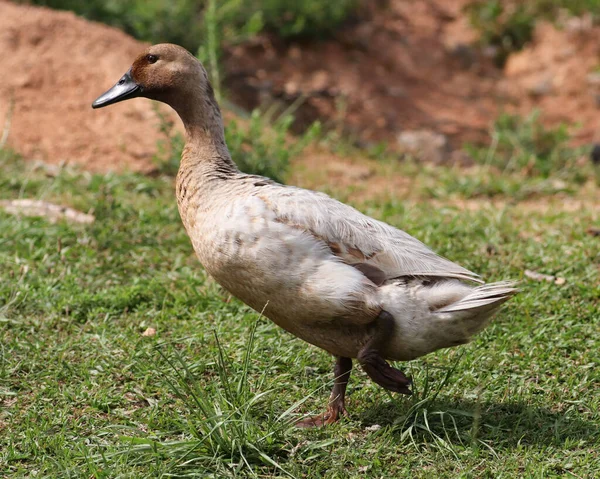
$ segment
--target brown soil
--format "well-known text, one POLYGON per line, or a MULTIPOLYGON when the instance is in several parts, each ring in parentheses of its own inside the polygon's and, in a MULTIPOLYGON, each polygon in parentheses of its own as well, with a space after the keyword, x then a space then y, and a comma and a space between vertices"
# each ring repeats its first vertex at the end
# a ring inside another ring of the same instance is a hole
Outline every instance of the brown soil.
POLYGON ((371 2, 358 23, 349 26, 332 40, 321 43, 294 43, 286 45, 266 35, 252 43, 231 48, 226 62, 230 89, 236 101, 251 109, 265 99, 280 100, 287 103, 307 97, 301 112, 305 123, 318 118, 330 120, 334 125, 340 121, 362 140, 371 141, 387 140, 392 147, 400 131, 425 129, 445 133, 455 148, 466 141, 477 142, 487 139, 490 127, 501 110, 526 115, 534 108, 541 108, 543 121, 551 125, 563 122, 582 125, 574 131, 578 143, 595 141, 600 117, 598 113, 600 76, 590 75, 599 64, 600 29, 586 19, 566 19, 561 30, 544 22, 537 27, 533 42, 521 52, 510 57, 504 69, 498 69, 476 46, 477 34, 470 26, 464 8, 474 0, 390 0, 386 2, 371 2))
POLYGON ((596 142, 600 141, 600 74, 597 69, 600 65, 600 27, 594 27, 584 19, 572 19, 565 22, 561 31, 549 23, 540 23, 536 29, 533 42, 524 50, 510 56, 504 69, 504 78, 498 89, 505 89, 513 99, 516 111, 526 114, 534 108, 540 109, 544 122, 554 125, 564 123, 575 126, 570 130, 578 144, 596 142))
MULTIPOLYGON (((462 9, 473 0, 389 0, 385 2, 372 0, 354 23, 344 28, 334 39, 324 42, 284 44, 266 35, 246 44, 229 48, 225 59, 227 87, 234 101, 249 108, 274 99, 289 103, 303 96, 307 98, 299 113, 304 124, 319 117, 367 142, 385 140, 393 145, 398 132, 425 128, 446 134, 455 148, 465 141, 485 141, 491 124, 502 109, 526 114, 536 107, 543 109, 543 120, 552 124, 562 121, 582 125, 575 132, 578 143, 599 141, 600 75, 594 73, 598 66, 600 30, 585 19, 566 20, 561 30, 547 24, 538 25, 533 43, 509 59, 503 71, 498 69, 473 46, 477 37, 462 9)), ((114 28, 83 20, 70 13, 0 2, 0 59, 0 139, 5 118, 10 117, 8 144, 26 157, 53 162, 76 162, 94 170, 127 169, 150 171, 156 150, 158 119, 151 102, 138 100, 96 111, 89 106, 95 98, 118 80, 144 45, 114 28)), ((348 169, 343 159, 329 159, 331 175, 370 175, 348 169)), ((325 162, 322 152, 306 156, 306 163, 325 162)), ((369 177, 365 184, 377 181, 369 177)))
POLYGON ((469 0, 435 1, 410 1, 396 0, 381 8, 376 1, 363 13, 367 18, 345 29, 329 42, 285 45, 267 36, 252 44, 232 48, 227 59, 228 83, 236 101, 252 107, 268 94, 288 102, 303 96, 307 97, 305 111, 309 121, 311 115, 343 122, 352 132, 359 133, 361 138, 368 141, 390 140, 400 131, 426 128, 465 140, 477 141, 484 138, 491 118, 496 116, 498 102, 495 87, 500 74, 488 60, 475 58, 475 51, 465 45, 476 38, 460 13, 469 0))
POLYGON ((290 183, 303 187, 329 193, 340 200, 358 203, 368 200, 384 201, 394 198, 401 198, 406 199, 412 197, 411 178, 396 174, 388 174, 388 165, 376 163, 369 159, 361 156, 342 156, 320 148, 310 148, 303 153, 302 157, 295 160, 290 183))
POLYGON ((144 44, 115 29, 79 18, 71 13, 14 4, 0 0, 0 70, 2 77, 0 84, 0 129, 4 124, 12 101, 14 106, 10 119, 8 144, 29 159, 40 159, 50 162, 78 162, 93 170, 131 169, 145 171, 152 168, 151 159, 156 150, 158 118, 150 101, 138 100, 96 111, 91 108, 92 101, 116 82, 129 67, 134 57, 144 48, 144 44))

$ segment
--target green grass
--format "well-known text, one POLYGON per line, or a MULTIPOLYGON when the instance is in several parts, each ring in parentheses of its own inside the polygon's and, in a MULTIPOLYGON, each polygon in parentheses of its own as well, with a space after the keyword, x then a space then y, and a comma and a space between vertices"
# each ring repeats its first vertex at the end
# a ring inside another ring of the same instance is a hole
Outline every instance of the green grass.
POLYGON ((563 124, 553 128, 546 127, 540 122, 540 111, 535 111, 523 119, 520 115, 501 114, 496 120, 490 134, 492 147, 468 147, 467 150, 476 162, 485 165, 490 165, 500 169, 504 173, 517 173, 522 176, 547 178, 552 177, 581 183, 586 182, 585 169, 578 166, 577 161, 584 151, 574 150, 570 145, 570 137, 567 125, 563 124))
MULTIPOLYGON (((65 169, 55 177, 8 152, 0 152, 0 198, 40 198, 95 213, 94 225, 51 224, 40 218, 20 218, 0 212, 0 476, 48 478, 229 477, 430 478, 594 477, 600 469, 600 389, 597 370, 600 363, 600 241, 585 232, 599 217, 591 207, 565 213, 559 207, 540 211, 525 208, 502 190, 494 194, 508 205, 461 211, 450 201, 470 196, 455 185, 466 178, 473 183, 481 182, 482 170, 468 172, 437 167, 434 191, 430 172, 411 165, 396 165, 388 174, 409 174, 420 193, 419 201, 391 201, 358 205, 366 212, 409 231, 441 253, 490 279, 522 279, 525 268, 566 278, 564 286, 524 279, 521 292, 471 345, 439 352, 404 365, 416 382, 413 398, 391 395, 376 386, 356 367, 349 386, 349 418, 330 428, 297 431, 289 423, 302 415, 323 410, 331 386, 332 360, 327 354, 290 336, 219 288, 198 265, 177 214, 171 177, 150 178, 134 174, 99 175, 65 169), (141 335, 149 327, 156 328, 156 336, 141 335)), ((563 195, 580 198, 581 184, 572 181, 563 195)), ((553 202, 555 191, 538 190, 535 196, 542 202, 553 202)), ((522 189, 543 180, 525 176, 520 180, 522 189)), ((510 183, 517 180, 508 172, 496 174, 510 183)))
MULTIPOLYGON (((319 122, 314 122, 302 135, 292 136, 290 130, 294 120, 293 116, 288 110, 276 115, 273 109, 263 112, 257 109, 252 112, 247 120, 234 119, 228 122, 225 132, 226 140, 231 156, 242 172, 266 176, 283 183, 290 166, 290 160, 301 154, 304 149, 321 135, 321 126, 319 122)), ((155 155, 154 162, 159 172, 171 176, 176 175, 185 141, 183 135, 173 127, 173 123, 169 121, 156 109, 160 119, 160 131, 166 139, 159 142, 158 147, 159 152, 155 155)))
POLYGON ((480 34, 480 44, 496 48, 495 60, 499 67, 503 66, 510 54, 523 48, 532 38, 536 23, 543 20, 548 21, 556 21, 562 14, 577 15, 590 14, 596 22, 600 16, 600 0, 474 0, 466 5, 465 10, 469 16, 471 24, 480 34))

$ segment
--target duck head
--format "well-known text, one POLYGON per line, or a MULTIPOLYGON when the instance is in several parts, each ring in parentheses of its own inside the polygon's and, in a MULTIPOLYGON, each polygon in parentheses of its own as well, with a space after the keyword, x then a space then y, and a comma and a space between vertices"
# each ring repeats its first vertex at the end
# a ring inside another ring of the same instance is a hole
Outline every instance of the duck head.
POLYGON ((212 92, 205 69, 195 57, 185 49, 173 44, 158 44, 150 47, 138 56, 129 69, 114 86, 97 98, 91 106, 96 109, 104 107, 125 100, 138 97, 144 97, 164 102, 178 110, 178 99, 187 97, 191 94, 209 93, 212 97, 212 92))

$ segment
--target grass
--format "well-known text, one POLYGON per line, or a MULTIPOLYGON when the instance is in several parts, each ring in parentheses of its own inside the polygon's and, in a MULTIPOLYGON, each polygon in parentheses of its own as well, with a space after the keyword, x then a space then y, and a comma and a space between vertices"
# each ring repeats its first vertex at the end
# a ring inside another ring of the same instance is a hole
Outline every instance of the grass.
POLYGON ((496 51, 494 58, 498 66, 502 67, 511 53, 522 49, 532 38, 536 22, 541 20, 555 21, 563 14, 576 15, 590 14, 596 22, 600 16, 600 0, 513 0, 509 1, 493 0, 474 0, 466 5, 465 9, 469 16, 471 24, 480 34, 480 43, 485 46, 492 46, 496 51))
MULTIPOLYGON (((566 278, 564 286, 524 279, 521 292, 472 344, 439 352, 403 365, 416 382, 413 398, 391 395, 373 385, 357 367, 349 384, 349 418, 331 428, 298 431, 289 425, 304 414, 322 411, 331 386, 332 360, 325 353, 295 339, 226 293, 202 271, 178 218, 170 176, 151 178, 129 173, 101 175, 67 169, 53 175, 5 150, 0 154, 0 198, 38 198, 93 212, 97 222, 85 226, 0 214, 0 477, 83 477, 315 477, 338 478, 420 477, 425 478, 594 477, 600 469, 600 398, 597 371, 600 361, 600 241, 585 231, 598 223, 597 187, 565 176, 563 192, 535 187, 549 178, 497 170, 494 182, 516 184, 529 195, 513 197, 510 189, 492 191, 502 205, 461 209, 461 202, 490 195, 484 180, 491 170, 421 169, 412 164, 384 163, 376 167, 388 175, 410 175, 414 189, 383 201, 364 201, 359 208, 417 236, 436 250, 491 279, 522 279, 525 268, 566 278), (575 211, 562 207, 568 201, 582 203, 575 211), (141 334, 150 327, 157 331, 152 337, 141 334), (548 208, 531 208, 533 199, 548 208), (468 180, 471 189, 456 186, 468 180)), ((341 198, 347 193, 333 183, 331 192, 341 198)))
MULTIPOLYGON (((321 126, 319 122, 314 122, 302 135, 292 136, 290 130, 294 120, 293 114, 286 110, 279 114, 272 108, 263 112, 255 109, 246 120, 233 119, 229 122, 225 132, 226 142, 233 159, 241 170, 246 173, 267 176, 279 182, 283 182, 289 170, 291 160, 301 154, 306 147, 317 140, 321 135, 321 126)), ((182 151, 185 141, 183 135, 174 128, 174 124, 163 115, 160 110, 156 109, 160 119, 160 130, 165 139, 160 141, 158 145, 158 152, 153 159, 158 171, 163 174, 174 176, 177 172, 182 151)))

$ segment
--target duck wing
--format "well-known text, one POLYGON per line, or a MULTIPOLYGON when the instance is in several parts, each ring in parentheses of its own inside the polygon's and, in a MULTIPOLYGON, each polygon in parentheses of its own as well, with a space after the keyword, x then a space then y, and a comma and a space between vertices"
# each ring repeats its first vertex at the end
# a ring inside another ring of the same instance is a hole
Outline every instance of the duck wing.
POLYGON ((478 275, 438 255, 421 242, 407 233, 363 214, 357 210, 322 193, 295 187, 285 186, 270 182, 256 189, 255 193, 273 213, 276 221, 307 232, 326 244, 334 255, 338 257, 344 262, 357 268, 378 285, 387 280, 400 277, 433 277, 454 278, 482 283, 478 275))

